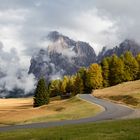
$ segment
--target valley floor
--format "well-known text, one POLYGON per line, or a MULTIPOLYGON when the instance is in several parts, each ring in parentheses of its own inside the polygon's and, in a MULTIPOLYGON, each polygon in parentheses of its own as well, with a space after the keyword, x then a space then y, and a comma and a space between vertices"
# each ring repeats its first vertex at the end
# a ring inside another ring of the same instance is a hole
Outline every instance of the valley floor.
POLYGON ((34 108, 32 107, 33 101, 33 99, 32 98, 14 99, 0 99, 0 123, 1 125, 20 124, 30 123, 37 122, 47 122, 54 121, 67 120, 71 120, 75 119, 84 118, 88 117, 93 116, 102 111, 102 109, 98 106, 94 104, 89 103, 82 100, 77 97, 76 97, 69 99, 65 100, 61 100, 57 98, 55 99, 53 98, 49 105, 41 106, 43 107, 34 108))
MULTIPOLYGON (((119 120, 93 123, 73 124, 56 127, 29 129, 28 130, 29 126, 26 130, 24 129, 8 132, 0 132, 0 136, 1 140, 16 140, 21 139, 19 140, 26 139, 45 140, 49 139, 58 140, 58 139, 65 140, 89 140, 93 139, 102 140, 102 139, 107 140, 131 140, 129 139, 140 140, 140 132, 139 134, 140 128, 140 80, 137 81, 124 83, 119 85, 107 88, 94 91, 93 94, 96 97, 94 100, 100 100, 98 98, 104 98, 104 99, 123 104, 135 109, 135 111, 131 114, 124 118, 137 118, 139 119, 125 120, 119 120)), ((53 99, 53 101, 48 105, 37 108, 32 108, 32 98, 24 99, 0 99, 0 124, 17 124, 37 122, 43 122, 64 120, 71 119, 78 119, 92 116, 102 111, 101 107, 94 104, 89 103, 76 97, 70 99, 64 100, 53 99)), ((91 94, 87 97, 91 100, 91 94)), ((108 109, 102 113, 107 113, 108 109)), ((107 101, 103 101, 103 103, 107 101)), ((114 108, 112 111, 114 112, 114 108)))

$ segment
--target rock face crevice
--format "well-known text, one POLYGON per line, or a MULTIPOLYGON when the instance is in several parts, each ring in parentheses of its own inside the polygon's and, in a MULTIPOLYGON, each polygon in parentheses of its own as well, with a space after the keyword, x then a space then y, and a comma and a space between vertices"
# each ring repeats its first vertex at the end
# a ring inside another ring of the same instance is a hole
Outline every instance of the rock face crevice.
POLYGON ((112 56, 114 54, 118 55, 116 56, 121 56, 123 54, 127 51, 130 51, 133 55, 134 56, 135 56, 140 53, 140 45, 136 42, 133 40, 129 40, 127 39, 120 44, 120 45, 110 49, 106 48, 108 47, 103 47, 102 51, 101 51, 97 57, 97 62, 101 62, 103 58, 110 56, 112 56))
POLYGON ((75 41, 67 37, 62 35, 55 31, 55 32, 50 32, 46 39, 48 41, 49 39, 50 45, 49 43, 47 47, 46 45, 46 49, 41 49, 37 54, 33 56, 31 60, 31 64, 29 69, 29 73, 33 73, 37 79, 38 79, 43 76, 44 77, 47 79, 54 79, 61 78, 61 76, 66 75, 71 75, 77 72, 77 70, 81 67, 87 67, 91 64, 95 62, 96 62, 96 55, 94 50, 88 43, 80 41, 75 41))
POLYGON ((140 45, 133 40, 128 40, 123 41, 120 45, 110 49, 107 48, 109 47, 104 47, 97 57, 93 48, 95 47, 89 45, 88 43, 80 41, 75 41, 66 36, 63 35, 55 31, 48 33, 48 35, 44 41, 48 41, 49 43, 46 47, 46 49, 41 49, 37 54, 33 56, 31 60, 31 64, 29 69, 29 73, 33 73, 38 80, 42 76, 49 80, 50 79, 55 79, 60 78, 65 75, 70 75, 75 74, 78 70, 79 68, 83 67, 87 67, 91 64, 97 62, 95 63, 100 63, 103 59, 104 58, 108 56, 112 56, 114 54, 118 55, 116 56, 120 56, 123 54, 127 51, 131 51, 134 56, 136 56, 139 52, 140 54, 140 45))

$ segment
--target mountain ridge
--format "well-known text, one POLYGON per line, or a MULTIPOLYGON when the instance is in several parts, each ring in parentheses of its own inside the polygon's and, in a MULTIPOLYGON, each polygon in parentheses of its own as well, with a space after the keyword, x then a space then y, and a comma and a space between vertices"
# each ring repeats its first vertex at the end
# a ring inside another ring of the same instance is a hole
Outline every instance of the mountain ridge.
POLYGON ((102 51, 97 55, 95 54, 94 47, 90 46, 89 43, 80 41, 75 41, 66 36, 65 36, 60 33, 56 31, 52 31, 47 35, 46 40, 48 40, 52 43, 47 46, 46 45, 46 49, 41 49, 36 56, 33 56, 31 60, 31 64, 29 69, 29 73, 33 73, 37 79, 38 79, 43 76, 47 79, 55 79, 63 77, 65 75, 71 75, 75 74, 78 70, 78 69, 82 67, 87 67, 91 65, 89 64, 95 63, 99 63, 106 57, 111 56, 115 53, 118 57, 119 56, 123 54, 127 51, 131 51, 134 56, 136 56, 139 52, 140 54, 140 45, 133 40, 125 39, 120 45, 110 49, 106 48, 108 47, 103 47, 102 51))
POLYGON ((60 78, 64 75, 70 75, 75 74, 80 67, 87 67, 91 64, 95 62, 96 62, 96 55, 94 50, 88 43, 80 41, 75 41, 66 36, 63 35, 55 31, 50 33, 49 33, 46 39, 47 40, 51 41, 51 45, 50 43, 47 47, 46 45, 46 49, 41 49, 36 56, 33 56, 31 60, 31 64, 29 69, 29 73, 33 73, 37 79, 38 79, 43 76, 44 77, 47 79, 53 79, 57 77, 60 78))
MULTIPOLYGON (((102 51, 97 55, 95 54, 94 47, 92 47, 89 43, 81 41, 76 41, 55 31, 56 32, 51 32, 42 40, 50 43, 43 49, 43 48, 39 50, 36 54, 32 56, 31 61, 31 62, 28 73, 35 76, 36 80, 35 81, 40 79, 41 77, 45 77, 47 81, 63 78, 64 75, 72 75, 76 73, 81 67, 88 67, 93 63, 100 63, 102 60, 104 58, 112 55, 115 54, 119 56, 126 52, 127 51, 131 51, 134 56, 136 56, 139 52, 140 54, 140 45, 136 42, 133 40, 129 40, 127 39, 125 40, 117 46, 113 48, 111 48, 103 47, 102 51)), ((23 90, 17 87, 13 89, 9 90, 5 88, 5 82, 0 88, 0 97, 22 97, 26 96, 26 95, 23 90)), ((6 76, 4 72, 0 70, 0 78, 4 78, 6 76)), ((27 95, 27 96, 33 94, 32 92, 28 94, 27 95)), ((21 78, 22 74, 21 76, 17 77, 21 78)), ((21 71, 18 72, 21 73, 21 71)))
POLYGON ((116 56, 121 56, 123 54, 127 51, 129 51, 134 55, 132 56, 136 56, 139 52, 140 54, 140 46, 136 41, 127 39, 125 40, 121 43, 120 42, 119 46, 114 47, 110 49, 106 48, 108 47, 103 47, 103 48, 100 53, 99 53, 97 58, 97 62, 101 62, 102 59, 106 57, 111 56, 114 54, 118 55, 116 56))

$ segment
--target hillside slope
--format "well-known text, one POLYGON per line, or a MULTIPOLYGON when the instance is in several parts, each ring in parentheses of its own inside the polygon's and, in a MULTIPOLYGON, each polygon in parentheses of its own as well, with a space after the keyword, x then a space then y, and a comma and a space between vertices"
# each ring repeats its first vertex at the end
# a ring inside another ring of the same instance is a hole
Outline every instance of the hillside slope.
POLYGON ((140 108, 140 80, 136 80, 138 81, 133 81, 124 83, 114 86, 102 89, 96 90, 92 93, 95 97, 107 99, 120 103, 131 106, 132 107, 136 108, 140 108))
POLYGON ((59 100, 53 99, 49 105, 41 106, 43 107, 33 108, 32 106, 33 102, 32 98, 28 98, 8 99, 0 99, 0 125, 20 124, 36 122, 47 122, 54 121, 79 119, 80 118, 84 118, 88 117, 93 116, 102 111, 102 110, 99 106, 86 102, 82 100, 77 97, 73 97, 73 98, 65 100, 59 100))

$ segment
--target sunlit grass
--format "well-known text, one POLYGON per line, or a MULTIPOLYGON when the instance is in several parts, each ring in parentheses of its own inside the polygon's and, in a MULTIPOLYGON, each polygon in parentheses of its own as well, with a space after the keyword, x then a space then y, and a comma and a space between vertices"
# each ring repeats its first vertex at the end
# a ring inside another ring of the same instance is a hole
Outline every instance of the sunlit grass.
POLYGON ((51 99, 51 101, 49 105, 47 105, 37 108, 33 108, 32 105, 32 98, 25 100, 27 99, 3 99, 1 103, 0 104, 0 124, 19 124, 37 122, 44 122, 65 120, 69 120, 83 118, 91 116, 93 116, 97 113, 101 111, 101 109, 99 106, 86 102, 82 100, 77 97, 74 97, 70 99, 64 100, 60 100, 59 96, 55 98, 51 99), (3 105, 2 103, 4 102, 5 104, 3 105))
POLYGON ((47 128, 35 129, 31 129, 19 130, 11 132, 4 132, 0 133, 0 139, 3 140, 25 140, 23 139, 30 140, 139 140, 140 138, 140 119, 136 119, 134 120, 125 120, 113 121, 97 123, 93 123, 74 125, 70 125, 57 127, 47 128))
POLYGON ((108 99, 119 103, 124 103, 122 104, 128 105, 135 108, 140 108, 140 80, 138 80, 136 81, 126 82, 118 85, 102 89, 96 90, 93 92, 93 95, 97 97, 102 98, 108 99))

